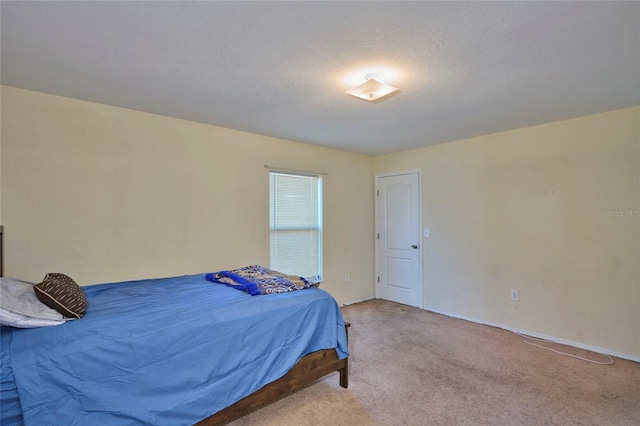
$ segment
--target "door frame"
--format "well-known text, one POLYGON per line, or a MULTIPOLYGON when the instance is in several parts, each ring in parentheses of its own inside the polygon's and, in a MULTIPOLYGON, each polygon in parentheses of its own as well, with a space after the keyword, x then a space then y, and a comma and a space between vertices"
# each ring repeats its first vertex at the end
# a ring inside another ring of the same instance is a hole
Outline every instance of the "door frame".
POLYGON ((387 177, 405 175, 417 173, 418 177, 418 203, 419 233, 418 237, 419 251, 419 260, 418 264, 420 280, 419 287, 419 295, 420 299, 418 305, 419 309, 424 309, 424 286, 423 263, 423 251, 424 239, 422 235, 423 229, 423 218, 422 213, 423 205, 422 182, 422 169, 409 169, 399 171, 379 173, 375 174, 374 185, 374 218, 375 264, 375 274, 374 278, 375 290, 375 296, 378 300, 380 292, 378 279, 380 268, 380 259, 381 251, 378 244, 379 222, 378 212, 379 204, 379 179, 387 177))

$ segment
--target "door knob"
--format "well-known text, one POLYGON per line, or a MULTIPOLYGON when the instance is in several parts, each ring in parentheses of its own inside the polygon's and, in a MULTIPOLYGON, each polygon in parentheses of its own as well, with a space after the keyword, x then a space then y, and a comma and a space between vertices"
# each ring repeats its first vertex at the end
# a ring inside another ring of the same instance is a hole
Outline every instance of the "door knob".
POLYGON ((418 245, 415 244, 411 246, 413 249, 418 249, 418 245))

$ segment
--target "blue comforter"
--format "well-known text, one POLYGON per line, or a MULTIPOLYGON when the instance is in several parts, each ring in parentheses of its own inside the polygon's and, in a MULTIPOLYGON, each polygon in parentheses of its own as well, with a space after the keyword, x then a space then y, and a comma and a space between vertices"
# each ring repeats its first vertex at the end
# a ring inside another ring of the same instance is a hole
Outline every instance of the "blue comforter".
POLYGON ((90 306, 85 317, 59 326, 34 329, 3 329, 2 344, 3 382, 12 369, 19 394, 25 423, 29 425, 147 424, 162 425, 192 424, 230 405, 285 374, 303 356, 321 349, 335 348, 341 360, 348 355, 343 318, 335 300, 325 291, 315 288, 302 291, 253 297, 228 287, 211 285, 202 275, 99 285, 85 287, 90 306))

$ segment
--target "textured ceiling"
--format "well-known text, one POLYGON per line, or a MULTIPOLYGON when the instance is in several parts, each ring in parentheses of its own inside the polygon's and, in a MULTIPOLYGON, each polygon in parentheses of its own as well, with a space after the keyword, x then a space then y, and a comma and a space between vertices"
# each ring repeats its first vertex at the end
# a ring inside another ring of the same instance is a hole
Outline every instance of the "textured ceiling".
POLYGON ((370 154, 383 154, 626 107, 640 104, 640 2, 18 2, 2 1, 1 6, 1 83, 6 85, 113 105, 346 150, 370 154), (369 103, 343 93, 369 72, 376 72, 401 91, 381 103, 369 103))

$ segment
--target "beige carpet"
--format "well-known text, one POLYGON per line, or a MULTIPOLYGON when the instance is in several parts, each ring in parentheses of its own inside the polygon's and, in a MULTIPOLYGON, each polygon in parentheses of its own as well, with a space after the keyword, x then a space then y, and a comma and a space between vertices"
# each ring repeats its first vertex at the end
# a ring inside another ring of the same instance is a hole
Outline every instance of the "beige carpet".
MULTIPOLYGON (((524 344, 519 336, 504 330, 476 324, 381 300, 372 300, 343 308, 344 318, 352 324, 350 331, 350 385, 348 389, 339 388, 337 372, 301 391, 236 421, 233 425, 553 425, 640 425, 640 363, 615 358, 614 365, 597 365, 559 355, 524 344)), ((607 358, 576 349, 569 349, 575 354, 603 361, 607 358)))

